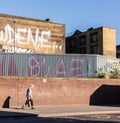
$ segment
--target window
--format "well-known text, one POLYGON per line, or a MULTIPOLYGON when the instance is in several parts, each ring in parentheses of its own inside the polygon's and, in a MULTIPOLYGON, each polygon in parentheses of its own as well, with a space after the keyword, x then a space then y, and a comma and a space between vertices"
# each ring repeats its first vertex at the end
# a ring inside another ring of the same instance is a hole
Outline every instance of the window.
POLYGON ((79 41, 80 45, 86 45, 86 36, 81 36, 83 37, 79 37, 79 41))
POLYGON ((86 48, 80 48, 80 54, 86 54, 86 48))
POLYGON ((92 33, 90 36, 90 43, 97 43, 98 41, 98 33, 92 33))
POLYGON ((99 49, 98 45, 93 45, 95 46, 91 46, 90 51, 91 54, 99 54, 99 49))
POLYGON ((75 53, 76 51, 76 47, 77 43, 76 45, 76 39, 75 38, 71 38, 68 42, 67 53, 75 53))

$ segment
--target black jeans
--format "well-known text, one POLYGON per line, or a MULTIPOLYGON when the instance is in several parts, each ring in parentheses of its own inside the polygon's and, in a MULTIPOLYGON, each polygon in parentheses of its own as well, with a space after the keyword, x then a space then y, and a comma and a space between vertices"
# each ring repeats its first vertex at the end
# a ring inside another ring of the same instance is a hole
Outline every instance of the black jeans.
POLYGON ((33 100, 31 99, 27 99, 25 103, 25 106, 31 107, 29 106, 33 107, 33 100))

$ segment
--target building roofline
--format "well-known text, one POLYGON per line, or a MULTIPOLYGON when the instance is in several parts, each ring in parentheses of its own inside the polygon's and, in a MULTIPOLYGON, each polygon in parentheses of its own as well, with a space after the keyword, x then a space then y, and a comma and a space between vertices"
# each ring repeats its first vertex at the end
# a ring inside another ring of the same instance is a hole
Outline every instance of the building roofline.
POLYGON ((115 29, 116 31, 116 28, 109 27, 105 26, 101 26, 100 28, 106 28, 115 29))
POLYGON ((25 20, 38 21, 49 23, 57 24, 62 25, 66 25, 64 24, 56 23, 49 21, 48 20, 48 19, 43 20, 34 18, 26 17, 22 16, 12 15, 0 13, 0 17, 8 18, 6 17, 12 18, 25 20))
POLYGON ((96 28, 92 27, 88 28, 89 29, 85 31, 82 33, 89 31, 90 28, 91 32, 93 30, 97 30, 103 28, 107 28, 117 30, 114 28, 105 26, 101 26, 96 28))
POLYGON ((118 45, 115 46, 118 47, 120 46, 120 44, 118 45))
POLYGON ((116 30, 117 29, 105 26, 101 26, 96 28, 92 27, 91 27, 86 30, 82 32, 78 29, 75 30, 72 35, 66 37, 72 37, 73 35, 77 30, 81 32, 81 34, 83 34, 89 31, 96 30, 104 28, 107 28, 116 30))

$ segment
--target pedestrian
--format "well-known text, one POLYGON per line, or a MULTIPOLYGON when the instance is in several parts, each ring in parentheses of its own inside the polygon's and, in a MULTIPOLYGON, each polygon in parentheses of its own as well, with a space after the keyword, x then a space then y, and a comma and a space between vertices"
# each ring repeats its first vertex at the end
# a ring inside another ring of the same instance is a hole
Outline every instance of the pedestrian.
POLYGON ((32 89, 34 86, 33 85, 29 85, 31 86, 27 89, 26 96, 26 101, 24 105, 22 106, 23 110, 25 107, 31 107, 29 108, 34 109, 33 102, 32 89))

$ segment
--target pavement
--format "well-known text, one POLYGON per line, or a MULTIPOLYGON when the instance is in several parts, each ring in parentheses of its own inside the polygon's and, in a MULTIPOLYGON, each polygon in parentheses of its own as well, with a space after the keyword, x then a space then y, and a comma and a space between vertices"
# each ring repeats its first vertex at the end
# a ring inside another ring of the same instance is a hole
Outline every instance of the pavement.
POLYGON ((16 108, 1 108, 0 111, 0 118, 7 118, 24 117, 55 117, 66 116, 81 115, 98 114, 109 114, 120 113, 120 106, 99 106, 83 105, 47 105, 43 106, 35 107, 35 109, 25 108, 26 109, 16 108))

